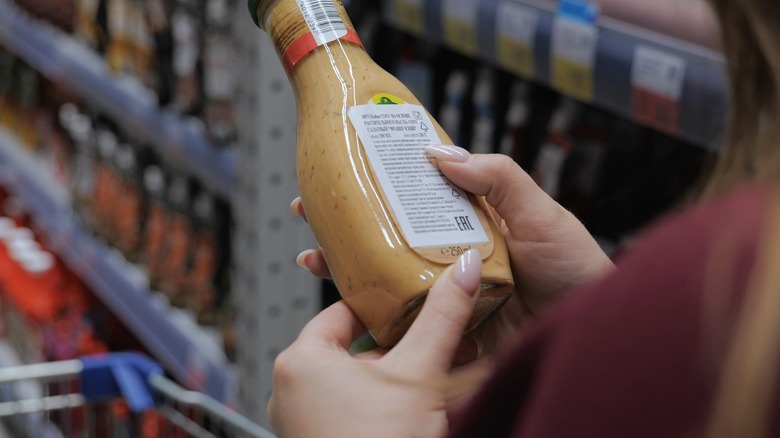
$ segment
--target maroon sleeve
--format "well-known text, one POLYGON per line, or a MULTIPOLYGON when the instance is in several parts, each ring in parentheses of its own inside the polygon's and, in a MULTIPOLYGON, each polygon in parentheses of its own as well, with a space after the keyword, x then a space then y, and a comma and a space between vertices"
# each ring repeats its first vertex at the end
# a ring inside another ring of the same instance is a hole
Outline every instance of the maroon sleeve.
POLYGON ((573 293, 526 330, 518 344, 500 357, 495 373, 451 425, 450 437, 663 437, 699 435, 708 417, 721 362, 753 262, 767 196, 765 188, 751 188, 669 218, 633 244, 622 256, 615 273, 573 293))

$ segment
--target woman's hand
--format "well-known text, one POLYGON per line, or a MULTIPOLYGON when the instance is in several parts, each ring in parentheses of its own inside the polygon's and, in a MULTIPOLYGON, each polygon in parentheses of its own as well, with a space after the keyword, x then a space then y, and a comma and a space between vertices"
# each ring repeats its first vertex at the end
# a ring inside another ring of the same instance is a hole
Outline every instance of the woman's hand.
MULTIPOLYGON (((433 146, 426 149, 448 179, 456 185, 478 196, 483 196, 493 209, 508 248, 517 291, 512 298, 483 328, 478 337, 481 348, 488 354, 513 335, 530 315, 536 315, 575 287, 586 283, 612 269, 614 265, 579 220, 549 196, 509 157, 502 155, 473 155, 457 146, 433 146)), ((298 264, 321 277, 329 277, 327 265, 319 250, 306 250, 298 258, 298 264)), ((295 214, 305 217, 302 203, 297 198, 290 207, 295 214)))
POLYGON ((549 196, 508 156, 496 154, 486 155, 473 155, 461 148, 454 146, 431 146, 427 150, 447 178, 455 185, 478 196, 484 196, 487 202, 495 211, 499 225, 508 248, 516 284, 521 297, 533 313, 537 313, 575 287, 586 283, 612 269, 614 265, 578 219, 549 196))
POLYGON ((366 330, 343 301, 329 307, 307 324, 296 341, 277 357, 274 372, 274 389, 268 412, 272 426, 279 437, 435 437, 443 435, 447 429, 447 404, 446 385, 452 362, 477 299, 482 265, 479 254, 474 250, 467 252, 434 283, 420 313, 402 340, 390 351, 374 351, 362 356, 351 356, 349 350, 351 343, 366 330))

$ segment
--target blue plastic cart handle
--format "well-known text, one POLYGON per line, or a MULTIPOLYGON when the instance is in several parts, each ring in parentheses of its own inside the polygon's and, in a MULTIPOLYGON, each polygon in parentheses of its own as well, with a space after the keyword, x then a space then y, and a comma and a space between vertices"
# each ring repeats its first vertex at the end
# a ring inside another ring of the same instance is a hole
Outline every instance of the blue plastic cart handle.
POLYGON ((84 357, 80 359, 83 365, 81 376, 81 392, 87 401, 96 401, 120 397, 124 399, 132 412, 142 412, 154 407, 155 403, 154 396, 148 382, 150 376, 163 373, 162 366, 140 354, 132 353, 114 353, 112 354, 84 357))

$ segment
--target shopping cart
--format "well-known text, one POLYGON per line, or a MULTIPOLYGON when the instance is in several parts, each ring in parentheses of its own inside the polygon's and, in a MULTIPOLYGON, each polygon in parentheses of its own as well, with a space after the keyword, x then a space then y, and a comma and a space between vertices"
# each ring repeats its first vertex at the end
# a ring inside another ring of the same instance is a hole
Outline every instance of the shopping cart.
POLYGON ((74 437, 166 438, 191 437, 274 437, 271 433, 224 405, 201 393, 186 390, 164 376, 160 366, 142 355, 131 353, 116 353, 65 361, 0 368, 0 420, 6 435, 25 438, 74 437))

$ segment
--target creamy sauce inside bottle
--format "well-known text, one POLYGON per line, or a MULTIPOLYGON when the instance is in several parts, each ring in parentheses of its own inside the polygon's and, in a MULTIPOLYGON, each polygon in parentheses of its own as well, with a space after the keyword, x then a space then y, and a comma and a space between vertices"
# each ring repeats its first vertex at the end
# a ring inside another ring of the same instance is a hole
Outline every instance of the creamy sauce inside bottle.
MULTIPOLYGON (((369 104, 378 96, 392 96, 407 104, 419 105, 419 101, 401 82, 378 66, 365 52, 339 0, 250 0, 250 9, 273 40, 295 91, 298 115, 297 176, 309 223, 323 250, 335 282, 342 296, 381 346, 391 346, 401 338, 412 322, 436 278, 467 249, 477 248, 483 259, 482 292, 470 324, 471 330, 481 324, 504 303, 514 289, 506 246, 494 220, 488 216, 484 200, 467 195, 478 220, 467 225, 481 227, 487 237, 487 241, 464 244, 453 237, 454 244, 411 248, 399 224, 398 213, 388 202, 388 188, 379 184, 376 172, 349 116, 350 108, 369 104)), ((442 143, 451 144, 451 140, 437 123, 420 106, 442 143)))

